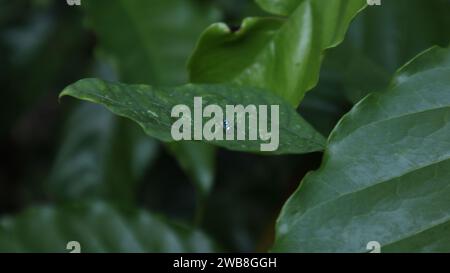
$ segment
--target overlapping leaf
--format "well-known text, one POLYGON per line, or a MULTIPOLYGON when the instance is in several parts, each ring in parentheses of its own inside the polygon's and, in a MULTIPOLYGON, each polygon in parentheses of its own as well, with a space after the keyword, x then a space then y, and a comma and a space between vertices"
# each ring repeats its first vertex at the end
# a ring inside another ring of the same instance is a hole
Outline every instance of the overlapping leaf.
POLYGON ((364 252, 369 241, 379 241, 384 252, 406 251, 411 252, 446 252, 450 250, 450 75, 450 49, 433 48, 418 57, 397 73, 388 91, 368 96, 340 121, 330 137, 328 147, 321 168, 305 177, 297 191, 285 205, 277 224, 277 236, 274 251, 326 252, 364 252))

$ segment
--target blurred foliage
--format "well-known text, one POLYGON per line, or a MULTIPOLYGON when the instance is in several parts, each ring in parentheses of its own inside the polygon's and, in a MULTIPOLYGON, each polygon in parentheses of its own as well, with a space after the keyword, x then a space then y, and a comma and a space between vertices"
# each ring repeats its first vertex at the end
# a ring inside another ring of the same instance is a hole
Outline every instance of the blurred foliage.
POLYGON ((104 203, 96 202, 69 206, 62 206, 57 208, 49 207, 38 207, 30 209, 14 218, 3 218, 0 236, 0 252, 8 251, 19 252, 61 252, 72 239, 76 237, 82 252, 210 252, 215 249, 214 244, 201 233, 193 231, 189 228, 165 220, 141 210, 118 211, 104 203))
MULTIPOLYGON (((187 60, 203 30, 212 22, 224 21, 233 27, 239 26, 243 17, 266 15, 252 0, 82 0, 82 7, 70 7, 61 0, 0 0, 0 83, 4 91, 1 110, 0 147, 2 162, 0 166, 0 251, 66 251, 64 243, 81 234, 86 251, 266 251, 272 246, 275 221, 281 207, 307 172, 320 166, 321 154, 269 157, 235 152, 190 144, 161 146, 159 142, 144 135, 141 128, 125 119, 114 116, 101 107, 65 100, 59 103, 57 95, 65 86, 81 78, 92 77, 136 83, 171 85, 187 82, 187 60)), ((382 89, 387 85, 394 70, 422 50, 434 44, 447 45, 449 41, 450 18, 448 12, 449 0, 383 0, 383 8, 369 8, 362 12, 352 24, 346 40, 341 46, 327 51, 318 86, 308 93, 299 108, 300 114, 326 136, 345 112, 366 93, 382 89)))
POLYGON ((2 70, 5 70, 5 76, 0 79, 4 90, 4 100, 1 109, 0 150, 5 155, 0 173, 0 211, 14 211, 44 198, 45 194, 41 188, 42 182, 47 177, 57 146, 61 126, 66 115, 57 104, 56 94, 67 82, 75 80, 81 75, 85 75, 92 62, 89 51, 93 43, 91 37, 78 22, 81 12, 68 10, 65 6, 48 1, 2 1, 2 12, 0 42, 2 49, 2 70))
POLYGON ((369 93, 385 88, 393 74, 396 70, 419 53, 435 45, 446 47, 450 41, 449 28, 450 30, 449 0, 435 0, 431 1, 413 0, 383 1, 383 8, 367 8, 360 16, 356 17, 342 46, 330 51, 324 62, 339 75, 340 83, 346 87, 345 93, 352 102, 356 102, 369 93))
POLYGON ((95 199, 99 197, 126 204, 132 204, 136 203, 135 194, 138 186, 137 182, 141 180, 147 166, 155 156, 158 148, 155 141, 149 141, 147 137, 143 135, 139 127, 123 119, 117 118, 101 107, 88 104, 83 104, 74 111, 66 122, 65 134, 47 184, 47 191, 52 199, 60 202, 77 201, 84 199, 95 199))

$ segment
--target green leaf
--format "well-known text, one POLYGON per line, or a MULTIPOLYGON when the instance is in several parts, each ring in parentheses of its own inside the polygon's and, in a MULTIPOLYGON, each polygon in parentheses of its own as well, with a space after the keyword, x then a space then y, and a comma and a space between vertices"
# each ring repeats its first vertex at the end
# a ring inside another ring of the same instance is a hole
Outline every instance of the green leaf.
POLYGON ((377 241, 382 245, 382 252, 450 252, 450 184, 450 49, 433 48, 419 56, 397 73, 388 90, 370 95, 357 104, 338 124, 332 134, 320 169, 306 176, 298 189, 285 205, 278 221, 274 251, 327 252, 364 252, 369 241, 377 241))
MULTIPOLYGON (((273 154, 296 153, 304 153, 322 150, 324 141, 322 136, 318 133, 305 121, 300 117, 292 107, 283 100, 264 91, 254 88, 223 85, 198 85, 190 84, 175 88, 155 88, 144 85, 129 85, 118 83, 111 83, 96 79, 84 79, 68 87, 62 92, 60 96, 71 96, 103 105, 116 114, 133 120, 142 126, 147 134, 166 142, 174 142, 171 133, 172 125, 177 119, 171 117, 172 108, 177 105, 183 104, 194 110, 194 97, 198 96, 203 97, 203 105, 215 104, 224 109, 226 105, 279 105, 279 147, 273 154)), ((261 149, 260 145, 265 142, 260 139, 255 141, 248 140, 244 141, 211 141, 211 143, 234 150, 243 151, 259 152, 261 149)))
POLYGON ((5 217, 0 220, 0 252, 53 252, 71 252, 65 248, 70 241, 80 242, 81 252, 174 252, 213 252, 213 244, 200 232, 191 230, 178 224, 170 223, 159 217, 142 210, 131 210, 122 212, 105 203, 96 202, 79 205, 74 205, 54 208, 49 206, 32 208, 14 217, 5 217))
POLYGON ((146 168, 157 155, 157 142, 143 134, 139 127, 121 118, 115 116, 105 109, 99 106, 85 103, 77 107, 67 122, 62 144, 48 181, 46 185, 47 191, 52 199, 67 202, 68 200, 77 201, 84 199, 95 199, 100 197, 124 204, 134 204, 138 183, 142 177, 146 168))
MULTIPOLYGON (((210 5, 200 5, 194 0, 185 0, 98 0, 87 2, 83 4, 88 16, 89 24, 97 34, 100 42, 98 50, 99 55, 113 62, 122 81, 133 83, 142 83, 156 85, 173 85, 185 83, 187 79, 186 62, 195 45, 199 33, 209 24, 219 18, 219 13, 210 5)), ((193 181, 208 188, 212 186, 214 175, 213 161, 214 149, 203 144, 177 143, 171 146, 178 146, 178 149, 170 149, 177 160, 184 169, 187 161, 197 171, 189 172, 193 181), (203 150, 205 154, 197 154, 198 161, 192 161, 188 153, 182 152, 197 149, 203 150), (199 175, 200 169, 203 174, 199 175)))
POLYGON ((191 80, 196 83, 211 83, 232 82, 237 84, 257 87, 269 90, 282 97, 295 106, 299 104, 306 92, 317 84, 322 58, 324 50, 337 45, 342 41, 348 26, 353 17, 365 6, 366 1, 362 0, 301 0, 287 19, 269 18, 248 18, 244 20, 239 30, 234 31, 222 23, 213 24, 202 35, 188 64, 191 80))

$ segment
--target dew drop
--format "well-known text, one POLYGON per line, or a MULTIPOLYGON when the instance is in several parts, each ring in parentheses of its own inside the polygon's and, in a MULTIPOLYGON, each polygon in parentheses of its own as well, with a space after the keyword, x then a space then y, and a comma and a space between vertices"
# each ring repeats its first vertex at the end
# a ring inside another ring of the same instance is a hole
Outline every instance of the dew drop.
POLYGON ((231 130, 231 127, 228 121, 226 120, 224 120, 223 124, 223 128, 227 131, 231 130))

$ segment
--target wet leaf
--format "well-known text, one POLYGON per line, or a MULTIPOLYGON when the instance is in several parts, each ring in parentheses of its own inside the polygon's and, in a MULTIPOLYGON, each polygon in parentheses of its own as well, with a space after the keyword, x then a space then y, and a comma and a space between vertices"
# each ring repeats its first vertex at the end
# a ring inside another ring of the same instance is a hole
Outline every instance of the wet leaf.
POLYGON ((450 248, 450 198, 450 171, 450 49, 433 48, 417 57, 397 73, 388 90, 370 95, 357 104, 337 125, 330 137, 321 168, 306 176, 298 189, 285 205, 278 221, 274 251, 301 252, 365 252, 367 243, 371 241, 379 241, 383 252, 448 252, 450 248))
MULTIPOLYGON (((253 105, 257 106, 262 105, 268 106, 267 114, 269 123, 267 128, 272 128, 271 115, 271 105, 279 105, 279 145, 277 150, 273 151, 274 154, 293 153, 304 153, 318 151, 323 148, 323 137, 318 133, 304 120, 296 112, 292 107, 283 100, 267 92, 254 88, 249 88, 221 85, 198 85, 190 84, 175 88, 155 88, 145 85, 129 85, 118 83, 111 83, 96 79, 85 79, 67 87, 60 96, 69 96, 103 105, 116 114, 133 120, 143 127, 144 131, 149 135, 166 142, 173 142, 171 131, 172 124, 178 119, 171 117, 172 108, 182 103, 192 109, 190 123, 193 125, 194 97, 202 97, 204 105, 215 104, 225 109, 227 105, 253 105)), ((233 140, 215 140, 210 142, 230 149, 239 151, 260 152, 262 145, 271 142, 262 140, 259 133, 259 140, 250 140, 246 133, 246 140, 236 140, 236 133, 233 140)), ((194 126, 192 126, 191 137, 194 132, 194 126)), ((277 133, 273 130, 268 129, 271 133, 277 133)))

